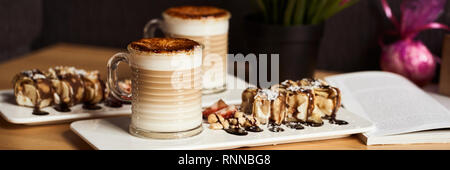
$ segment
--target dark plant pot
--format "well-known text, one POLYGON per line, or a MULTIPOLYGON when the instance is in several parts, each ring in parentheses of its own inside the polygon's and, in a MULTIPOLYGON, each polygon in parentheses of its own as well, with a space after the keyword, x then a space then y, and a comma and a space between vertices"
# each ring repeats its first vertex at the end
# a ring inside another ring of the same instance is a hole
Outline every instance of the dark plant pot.
POLYGON ((288 79, 295 80, 299 80, 303 78, 309 78, 313 76, 316 65, 319 48, 324 28, 324 24, 305 26, 290 26, 286 27, 284 26, 263 24, 263 23, 249 17, 247 17, 245 23, 247 45, 248 53, 261 54, 268 54, 268 62, 270 65, 270 54, 279 54, 280 63, 279 68, 279 81, 283 81, 288 79))

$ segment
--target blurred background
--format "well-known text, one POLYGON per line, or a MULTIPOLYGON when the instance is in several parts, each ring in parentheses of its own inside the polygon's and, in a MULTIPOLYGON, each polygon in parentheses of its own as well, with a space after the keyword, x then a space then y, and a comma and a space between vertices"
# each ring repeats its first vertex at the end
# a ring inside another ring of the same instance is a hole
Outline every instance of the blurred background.
MULTIPOLYGON (((149 19, 160 18, 163 10, 171 6, 186 5, 212 5, 227 9, 232 13, 229 44, 229 53, 250 53, 241 37, 244 37, 243 20, 244 16, 253 12, 254 6, 250 0, 96 0, 92 1, 76 0, 0 0, 0 63, 18 57, 31 51, 40 49, 53 44, 63 42, 120 48, 124 49, 129 42, 141 38, 143 27, 149 19)), ((320 48, 318 63, 318 69, 349 72, 354 71, 379 69, 380 48, 377 42, 379 37, 386 29, 393 28, 392 24, 386 19, 378 0, 363 0, 326 21, 324 36, 320 48)), ((419 39, 423 41, 435 55, 441 56, 444 31, 437 30, 421 32, 419 39)), ((446 6, 446 12, 438 21, 444 24, 450 25, 450 2, 446 6)), ((399 15, 400 0, 390 0, 389 2, 394 10, 394 14, 399 15)))

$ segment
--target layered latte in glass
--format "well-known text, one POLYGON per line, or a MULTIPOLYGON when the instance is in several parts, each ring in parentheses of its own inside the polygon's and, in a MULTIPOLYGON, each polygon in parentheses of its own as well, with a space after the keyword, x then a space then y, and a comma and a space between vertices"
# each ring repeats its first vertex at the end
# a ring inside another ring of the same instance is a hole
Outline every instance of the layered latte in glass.
POLYGON ((201 67, 202 65, 202 48, 200 44, 191 40, 179 38, 153 38, 149 39, 143 39, 133 42, 128 45, 128 53, 120 53, 113 56, 109 63, 109 85, 116 96, 124 100, 132 100, 132 111, 130 129, 131 134, 142 137, 159 138, 169 139, 186 137, 198 134, 202 131, 201 89, 202 85, 201 67), (116 80, 115 75, 117 64, 121 61, 128 62, 132 70, 132 94, 126 94, 116 87, 116 80))
POLYGON ((208 94, 220 92, 226 90, 227 68, 228 38, 229 20, 231 16, 229 12, 223 9, 207 6, 183 6, 179 7, 175 7, 165 10, 162 15, 163 17, 163 22, 157 19, 149 21, 144 30, 144 36, 153 37, 156 25, 162 29, 166 36, 170 37, 185 38, 197 41, 204 46, 203 53, 203 93, 208 94))

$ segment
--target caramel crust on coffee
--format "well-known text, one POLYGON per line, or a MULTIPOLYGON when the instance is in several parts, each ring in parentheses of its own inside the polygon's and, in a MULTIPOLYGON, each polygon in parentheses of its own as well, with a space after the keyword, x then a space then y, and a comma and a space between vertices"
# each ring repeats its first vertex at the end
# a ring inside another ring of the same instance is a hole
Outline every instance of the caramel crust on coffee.
POLYGON ((170 16, 185 19, 196 19, 207 18, 211 17, 214 18, 218 18, 229 17, 230 13, 226 10, 215 7, 209 6, 182 6, 178 7, 173 7, 166 10, 165 13, 170 16))
POLYGON ((142 52, 164 53, 185 52, 192 52, 195 48, 196 47, 201 45, 195 41, 183 38, 149 38, 147 39, 143 39, 136 41, 132 42, 129 46, 129 48, 142 52))

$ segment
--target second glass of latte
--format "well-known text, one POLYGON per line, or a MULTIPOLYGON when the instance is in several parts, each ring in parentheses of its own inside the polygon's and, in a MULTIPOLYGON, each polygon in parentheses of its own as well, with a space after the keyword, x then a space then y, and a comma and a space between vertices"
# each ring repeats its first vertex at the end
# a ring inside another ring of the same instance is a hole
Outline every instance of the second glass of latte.
POLYGON ((144 29, 144 38, 154 37, 155 30, 158 28, 162 30, 166 37, 185 38, 199 42, 204 47, 203 52, 203 64, 202 69, 203 81, 202 83, 203 87, 202 94, 209 94, 221 92, 226 90, 227 68, 228 38, 229 21, 231 14, 226 10, 209 6, 181 6, 167 9, 162 14, 163 20, 157 19, 150 20, 146 25, 144 29))

